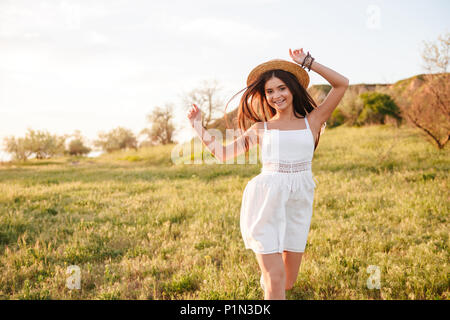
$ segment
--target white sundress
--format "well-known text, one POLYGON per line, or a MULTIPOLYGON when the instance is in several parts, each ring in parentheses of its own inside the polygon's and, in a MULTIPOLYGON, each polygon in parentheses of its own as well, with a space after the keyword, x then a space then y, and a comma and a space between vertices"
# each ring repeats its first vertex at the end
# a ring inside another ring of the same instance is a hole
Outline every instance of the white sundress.
POLYGON ((264 254, 287 251, 304 252, 308 236, 313 209, 314 190, 316 186, 311 168, 311 164, 314 152, 314 138, 305 116, 306 129, 296 130, 289 130, 267 129, 267 123, 264 123, 264 132, 262 140, 261 156, 262 166, 261 173, 250 180, 244 189, 240 213, 240 228, 246 249, 252 249, 255 253, 264 254))

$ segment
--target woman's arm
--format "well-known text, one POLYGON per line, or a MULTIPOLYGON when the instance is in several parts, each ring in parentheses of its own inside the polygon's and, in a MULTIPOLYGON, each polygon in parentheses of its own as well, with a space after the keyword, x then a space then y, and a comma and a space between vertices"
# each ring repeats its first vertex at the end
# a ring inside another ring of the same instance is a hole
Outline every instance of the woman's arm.
POLYGON ((213 155, 222 163, 230 159, 233 159, 247 151, 245 147, 245 138, 248 138, 249 147, 249 151, 254 145, 258 143, 258 136, 257 131, 259 127, 258 123, 254 123, 250 128, 232 142, 225 145, 223 143, 223 139, 222 135, 211 135, 201 124, 201 111, 195 104, 194 107, 189 110, 188 117, 192 126, 202 142, 213 155))
POLYGON ((347 78, 333 70, 319 63, 315 60, 314 60, 311 66, 311 70, 312 70, 316 72, 326 79, 331 85, 334 88, 344 87, 348 87, 349 81, 347 78))
POLYGON ((202 142, 206 147, 219 161, 223 163, 230 159, 233 159, 244 153, 258 143, 257 127, 258 127, 256 122, 246 131, 232 142, 225 145, 223 143, 223 139, 221 134, 217 136, 210 134, 205 128, 200 125, 194 125, 195 130, 202 142), (247 150, 245 147, 245 138, 248 138, 248 142, 249 146, 247 150))
MULTIPOLYGON (((347 89, 349 84, 349 80, 345 77, 337 72, 321 64, 314 60, 311 65, 311 69, 323 77, 331 84, 332 88, 325 99, 319 106, 318 108, 313 111, 315 119, 316 117, 319 123, 321 124, 328 120, 340 101, 344 95, 347 89)), ((301 64, 306 56, 303 52, 303 49, 291 51, 290 48, 290 55, 294 61, 301 64)))
POLYGON ((316 114, 314 115, 318 120, 320 124, 328 120, 331 116, 333 112, 343 97, 347 89, 349 84, 349 80, 345 77, 333 70, 319 63, 314 60, 311 66, 311 70, 315 71, 327 80, 331 84, 332 88, 326 97, 316 110, 316 114))

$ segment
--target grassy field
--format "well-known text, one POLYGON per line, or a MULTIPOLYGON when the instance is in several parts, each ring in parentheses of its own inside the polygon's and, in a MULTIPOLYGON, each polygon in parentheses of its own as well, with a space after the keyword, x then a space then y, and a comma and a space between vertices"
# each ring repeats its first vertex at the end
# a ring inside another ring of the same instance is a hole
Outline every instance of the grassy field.
MULTIPOLYGON (((259 284, 260 273, 253 251, 244 249, 239 227, 239 212, 243 190, 247 182, 260 171, 260 164, 232 165, 173 165, 170 155, 173 145, 130 152, 113 153, 95 159, 67 158, 4 164, 0 168, 0 299, 264 299, 259 284), (81 273, 81 290, 66 288, 67 268, 71 265, 79 266, 81 273)), ((327 129, 314 156, 313 173, 318 182, 314 202, 314 210, 308 242, 296 284, 287 295, 287 299, 449 299, 449 196, 448 189, 450 162, 448 149, 439 151, 426 141, 421 133, 413 129, 384 126, 327 129), (380 289, 368 289, 369 265, 377 266, 380 271, 380 289)))

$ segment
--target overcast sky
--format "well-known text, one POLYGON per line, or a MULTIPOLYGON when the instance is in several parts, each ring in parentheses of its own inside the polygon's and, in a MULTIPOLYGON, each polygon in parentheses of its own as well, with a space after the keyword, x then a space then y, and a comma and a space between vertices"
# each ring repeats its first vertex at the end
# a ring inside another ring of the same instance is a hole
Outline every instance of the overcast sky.
MULTIPOLYGON (((194 131, 181 129, 188 127, 185 115, 188 107, 182 104, 181 96, 205 80, 216 79, 222 87, 222 98, 227 99, 244 87, 246 78, 251 69, 260 63, 273 58, 290 59, 288 49, 304 47, 319 62, 350 78, 350 84, 367 83, 390 83, 424 72, 420 56, 422 41, 435 41, 439 35, 449 31, 450 1, 367 1, 363 0, 327 1, 238 0, 216 1, 167 1, 105 0, 43 1, 31 0, 0 0, 0 139, 7 135, 24 136, 28 127, 57 134, 72 133, 77 129, 88 139, 95 139, 100 131, 108 131, 119 126, 129 128, 136 134, 147 125, 145 117, 155 107, 173 102, 176 111, 175 124, 179 130, 176 136, 177 140, 186 140, 194 131)), ((311 84, 324 84, 326 80, 310 71, 311 84)), ((238 106, 236 98, 230 110, 238 106)))

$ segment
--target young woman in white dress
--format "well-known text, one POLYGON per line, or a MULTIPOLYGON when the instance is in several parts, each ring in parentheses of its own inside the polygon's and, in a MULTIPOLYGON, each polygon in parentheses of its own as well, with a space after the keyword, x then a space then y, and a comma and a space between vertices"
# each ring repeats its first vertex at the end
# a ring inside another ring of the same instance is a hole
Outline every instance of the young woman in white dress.
POLYGON ((349 80, 335 71, 319 63, 302 49, 288 51, 294 63, 282 60, 271 60, 254 68, 247 78, 247 86, 239 104, 238 115, 238 124, 243 134, 231 143, 223 145, 222 141, 216 141, 201 125, 201 110, 194 104, 186 115, 202 141, 216 158, 222 162, 246 152, 256 144, 263 140, 263 158, 265 146, 270 148, 269 140, 274 141, 272 133, 277 137, 277 154, 273 157, 265 153, 266 157, 261 174, 251 180, 244 191, 241 213, 241 229, 246 248, 254 250, 261 272, 261 285, 265 293, 265 299, 285 299, 285 290, 290 290, 296 281, 309 229, 312 212, 312 200, 315 186, 311 171, 311 160, 326 122, 342 98, 349 84, 349 80), (309 77, 305 69, 312 70, 327 80, 332 87, 323 101, 318 107, 306 90, 309 84, 309 77), (256 198, 260 203, 253 203, 256 198), (274 159, 280 163, 272 163, 274 159), (262 203, 272 203, 267 206, 262 203))

